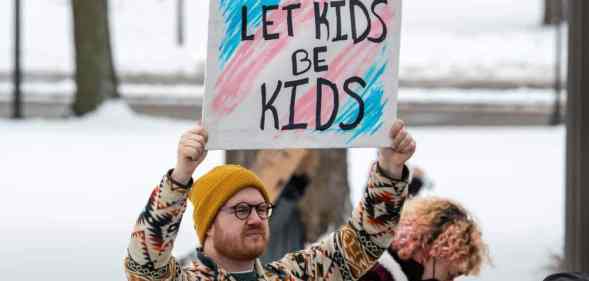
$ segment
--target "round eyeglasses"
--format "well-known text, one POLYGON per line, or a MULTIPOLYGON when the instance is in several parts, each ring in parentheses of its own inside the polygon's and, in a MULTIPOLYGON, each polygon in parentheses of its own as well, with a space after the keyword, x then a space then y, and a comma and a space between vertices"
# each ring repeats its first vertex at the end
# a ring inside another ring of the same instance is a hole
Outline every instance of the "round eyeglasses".
POLYGON ((256 205, 249 204, 244 202, 242 202, 230 207, 222 208, 231 210, 238 219, 242 220, 246 220, 250 216, 252 209, 255 209, 258 216, 262 219, 268 219, 272 214, 273 205, 269 203, 264 202, 256 205))

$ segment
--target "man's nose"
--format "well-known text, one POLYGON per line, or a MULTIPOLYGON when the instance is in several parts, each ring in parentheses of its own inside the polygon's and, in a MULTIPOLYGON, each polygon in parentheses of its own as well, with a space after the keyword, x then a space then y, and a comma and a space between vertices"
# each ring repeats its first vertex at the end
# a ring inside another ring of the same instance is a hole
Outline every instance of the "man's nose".
POLYGON ((248 215, 247 223, 250 224, 261 224, 263 221, 264 220, 260 217, 255 209, 252 209, 249 216, 248 215))

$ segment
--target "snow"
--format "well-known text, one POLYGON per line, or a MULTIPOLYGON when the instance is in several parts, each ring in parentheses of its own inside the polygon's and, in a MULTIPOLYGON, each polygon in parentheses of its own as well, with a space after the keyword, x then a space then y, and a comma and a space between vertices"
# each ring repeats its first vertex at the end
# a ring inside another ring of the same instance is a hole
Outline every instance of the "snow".
MULTIPOLYGON (((400 69, 400 77, 407 79, 473 79, 500 80, 504 79, 542 81, 552 78, 554 55, 554 29, 539 26, 543 8, 541 0, 524 0, 518 1, 502 0, 441 1, 419 0, 405 0, 403 4, 403 16, 400 69)), ((208 20, 208 1, 186 1, 186 44, 180 47, 175 43, 176 26, 175 9, 176 1, 148 0, 110 0, 114 53, 118 70, 125 73, 133 72, 178 73, 198 75, 206 55, 206 44, 208 20)), ((71 14, 68 0, 48 0, 44 1, 23 1, 24 11, 24 64, 27 71, 54 71, 71 73, 73 66, 71 14)), ((8 72, 12 66, 12 1, 0 1, 0 18, 6 21, 0 25, 0 72, 8 72)))
POLYGON ((498 0, 452 1, 436 1, 418 0, 416 1, 404 1, 400 77, 409 78, 434 78, 458 76, 463 78, 502 79, 524 79, 539 80, 552 78, 554 58, 555 29, 540 27, 543 9, 543 1, 531 0, 520 1, 498 0))
MULTIPOLYGON (((111 0, 110 4, 113 51, 117 69, 123 72, 154 72, 177 73, 193 73, 200 69, 199 63, 206 57, 206 45, 208 1, 186 1, 186 46, 177 48, 175 41, 175 1, 147 0, 111 0)), ((23 1, 23 24, 24 68, 28 71, 48 71, 71 72, 74 68, 73 30, 70 0, 48 0, 46 1, 23 1)), ((0 72, 10 70, 12 66, 13 1, 1 1, 0 6, 0 17, 6 20, 0 31, 0 45, 0 72)))
MULTIPOLYGON (((5 172, 0 186, 3 192, 0 216, 3 247, 0 268, 5 280, 79 280, 81 275, 84 280, 124 280, 122 261, 133 224, 153 188, 165 172, 174 165, 178 137, 192 122, 143 117, 133 114, 124 104, 110 102, 98 112, 84 119, 8 121, 0 119, 0 170, 5 172)), ((423 167, 436 183, 432 194, 450 197, 463 203, 480 221, 494 261, 494 267, 487 267, 478 280, 540 280, 545 274, 543 267, 549 265, 549 254, 561 254, 563 230, 564 141, 565 131, 563 127, 527 128, 523 127, 487 128, 420 127, 410 129, 418 141, 418 150, 411 164, 423 167)), ((352 188, 352 201, 357 202, 364 186, 369 164, 375 157, 374 149, 354 149, 349 152, 349 177, 352 188)), ((193 247, 195 234, 191 224, 189 207, 173 253, 178 256, 187 252, 193 247)), ((223 153, 211 151, 196 176, 223 161, 223 153)))
MULTIPOLYGON (((85 119, 0 121, 0 169, 5 174, 0 187, 4 194, 0 214, 3 247, 0 270, 5 280, 80 280, 124 280, 122 261, 134 221, 163 173, 174 165, 177 139, 193 122, 135 116, 124 104, 110 102, 85 119)), ((509 127, 493 128, 453 127, 420 127, 411 129, 418 142, 418 151, 412 164, 423 167, 435 183, 435 189, 427 194, 450 197, 463 203, 480 221, 493 258, 494 267, 487 267, 478 280, 541 280, 553 254, 560 254, 563 246, 564 131, 562 127, 509 127)), ((552 79, 554 55, 554 29, 540 27, 543 0, 482 0, 458 1, 404 0, 400 76, 404 79, 449 79, 547 81, 552 79)), ((121 73, 151 73, 201 76, 206 53, 208 1, 186 1, 186 45, 179 47, 175 41, 175 0, 110 0, 111 21, 116 68, 121 73)), ((71 73, 74 68, 70 0, 21 1, 23 6, 23 55, 25 72, 71 73)), ((524 89, 501 91, 437 89, 433 90, 400 89, 400 102, 505 104, 544 105, 553 103, 551 91, 524 89)), ((166 95, 177 99, 202 97, 202 85, 152 85, 122 84, 121 93, 128 97, 158 98, 166 95)), ((12 70, 13 0, 0 3, 0 76, 12 70)), ((357 203, 364 186, 369 164, 375 157, 374 149, 354 149, 349 152, 349 175, 352 188, 351 200, 357 203)), ((25 98, 70 99, 75 87, 72 81, 49 82, 24 80, 25 98)), ((175 256, 183 255, 193 247, 195 235, 188 214, 176 243, 175 256)), ((223 152, 212 151, 196 176, 223 161, 223 152)), ((13 85, 0 79, 0 101, 9 97, 13 85)))

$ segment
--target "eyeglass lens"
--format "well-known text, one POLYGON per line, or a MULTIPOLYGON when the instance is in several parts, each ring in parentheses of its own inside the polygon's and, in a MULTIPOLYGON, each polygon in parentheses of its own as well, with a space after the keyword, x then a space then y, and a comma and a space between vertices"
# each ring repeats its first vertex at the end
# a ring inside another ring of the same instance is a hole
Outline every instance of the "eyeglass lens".
POLYGON ((271 216, 272 211, 272 207, 270 204, 266 203, 261 203, 257 205, 251 205, 247 203, 243 202, 242 202, 233 207, 236 217, 242 220, 244 220, 248 218, 251 213, 252 209, 256 208, 255 209, 258 216, 263 219, 266 219, 271 216))

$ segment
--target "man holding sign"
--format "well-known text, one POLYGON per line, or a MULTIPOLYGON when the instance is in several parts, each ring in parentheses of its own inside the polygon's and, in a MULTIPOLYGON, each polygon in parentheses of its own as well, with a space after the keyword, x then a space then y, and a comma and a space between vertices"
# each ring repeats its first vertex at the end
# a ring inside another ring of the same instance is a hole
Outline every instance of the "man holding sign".
POLYGON ((179 142, 177 166, 168 172, 152 194, 134 229, 125 264, 128 279, 132 281, 145 280, 185 281, 202 280, 356 280, 371 268, 390 243, 407 193, 409 172, 404 163, 413 155, 416 145, 401 121, 395 121, 397 95, 401 5, 399 0, 212 0, 210 4, 209 41, 204 116, 204 128, 199 126, 185 133, 179 142), (262 266, 257 259, 264 252, 269 238, 268 221, 273 211, 265 184, 252 172, 235 164, 216 167, 193 183, 192 174, 205 157, 207 149, 308 148, 330 148, 334 147, 381 147, 378 162, 373 165, 364 197, 355 209, 348 223, 322 241, 307 249, 288 254, 281 260, 262 266), (198 257, 189 267, 181 269, 171 252, 188 199, 194 204, 193 222, 202 248, 198 249, 198 257))
POLYGON ((386 123, 396 118, 401 14, 401 0, 217 0, 210 2, 208 53, 204 113, 204 125, 211 135, 208 146, 212 149, 375 147, 387 145, 386 123))
POLYGON ((320 242, 304 250, 288 254, 281 260, 262 266, 257 259, 264 251, 269 238, 268 223, 272 210, 264 184, 250 171, 237 165, 223 165, 212 170, 193 183, 192 174, 206 156, 207 131, 199 126, 186 132, 180 140, 176 167, 168 172, 153 192, 133 231, 125 264, 127 276, 129 281, 160 280, 170 281, 217 280, 325 280, 356 280, 371 268, 390 244, 406 197, 409 173, 405 163, 415 152, 416 144, 401 121, 396 121, 389 129, 389 147, 380 149, 377 163, 372 166, 367 188, 364 197, 356 207, 349 222, 320 242), (171 255, 172 249, 188 199, 194 204, 193 218, 198 238, 202 246, 198 251, 198 259, 183 270, 171 255))

